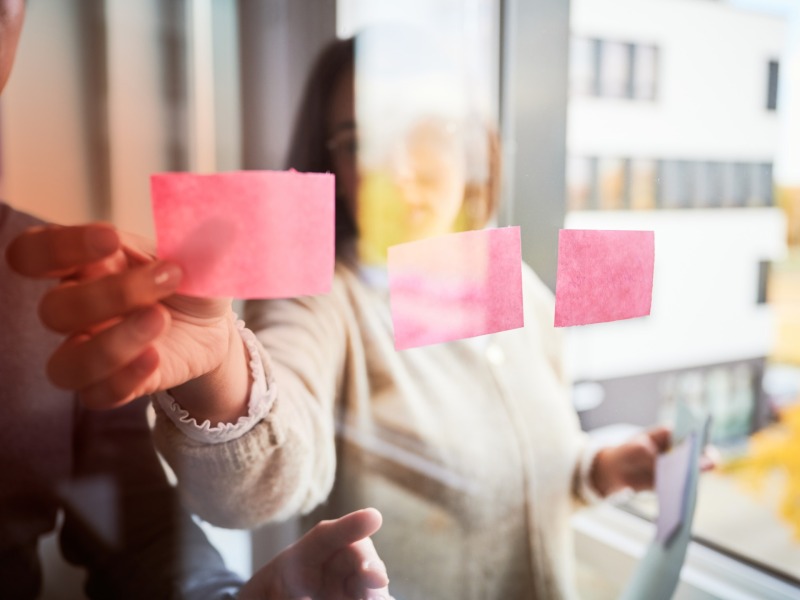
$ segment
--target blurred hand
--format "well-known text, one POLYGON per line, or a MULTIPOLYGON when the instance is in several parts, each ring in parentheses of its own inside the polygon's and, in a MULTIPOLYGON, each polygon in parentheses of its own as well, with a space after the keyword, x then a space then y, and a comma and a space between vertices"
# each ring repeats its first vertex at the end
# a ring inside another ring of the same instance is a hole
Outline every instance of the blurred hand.
MULTIPOLYGON (((657 427, 637 435, 627 442, 615 447, 606 448, 599 451, 592 466, 591 481, 597 491, 603 496, 607 496, 628 487, 635 491, 652 490, 655 484, 656 461, 659 454, 668 450, 671 444, 671 430, 664 427, 657 427)), ((716 448, 707 445, 700 459, 701 472, 715 468, 718 463, 716 448)))
POLYGON ((185 406, 194 417, 229 421, 246 412, 246 401, 249 384, 245 351, 237 331, 230 299, 204 299, 175 295, 182 273, 177 265, 156 259, 152 242, 139 237, 121 233, 104 223, 70 227, 53 226, 34 228, 20 235, 8 246, 7 259, 12 269, 25 276, 36 278, 57 278, 61 281, 45 294, 39 306, 40 317, 47 327, 68 337, 48 360, 48 376, 57 387, 78 391, 85 405, 96 408, 107 408, 122 404, 142 395, 192 382, 186 389, 195 398, 193 406, 185 406))
POLYGON ((239 600, 389 600, 388 579, 385 567, 369 537, 380 528, 382 520, 380 513, 374 509, 364 509, 344 516, 338 519, 319 523, 294 544, 282 552, 252 577, 239 594, 239 600))

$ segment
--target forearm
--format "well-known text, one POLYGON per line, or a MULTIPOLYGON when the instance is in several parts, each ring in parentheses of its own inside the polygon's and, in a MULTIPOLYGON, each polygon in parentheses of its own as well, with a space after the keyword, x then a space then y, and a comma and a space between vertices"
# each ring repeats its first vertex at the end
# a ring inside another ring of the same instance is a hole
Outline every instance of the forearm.
POLYGON ((222 423, 235 423, 240 417, 248 415, 248 405, 253 379, 248 365, 250 357, 236 324, 236 317, 232 312, 227 318, 229 331, 228 340, 228 348, 222 363, 215 369, 169 391, 170 395, 200 423, 208 420, 212 426, 222 423))
POLYGON ((595 480, 595 475, 598 455, 604 450, 594 443, 586 433, 581 432, 579 436, 580 443, 576 455, 573 480, 573 497, 579 506, 589 505, 599 503, 605 498, 605 494, 598 486, 595 480))
POLYGON ((335 468, 335 452, 330 407, 317 399, 321 394, 308 388, 305 380, 284 365, 272 365, 265 351, 253 334, 246 329, 241 332, 248 348, 253 387, 247 416, 234 423, 226 423, 213 427, 207 422, 200 424, 171 397, 161 394, 157 399, 157 419, 154 433, 156 445, 177 474, 181 489, 191 509, 210 522, 227 527, 248 528, 309 511, 325 499, 332 485, 335 468), (280 389, 274 379, 281 381, 280 389))
POLYGON ((257 340, 244 330, 253 378, 253 392, 245 419, 221 425, 214 431, 208 431, 210 424, 186 423, 174 402, 161 399, 155 431, 156 444, 177 474, 180 486, 192 509, 209 521, 231 527, 247 527, 311 510, 326 498, 333 484, 336 462, 333 423, 334 405, 344 362, 347 336, 342 317, 345 302, 337 294, 323 297, 264 303, 249 312, 248 325, 260 333, 257 340))
POLYGON ((322 432, 315 434, 288 403, 277 403, 268 416, 244 435, 224 443, 210 444, 193 440, 182 433, 160 407, 156 409, 157 417, 154 433, 156 446, 178 476, 181 492, 191 510, 215 525, 236 528, 251 528, 298 513, 309 511, 327 496, 334 470, 333 448, 324 443, 322 432), (321 471, 332 475, 319 477, 321 471))

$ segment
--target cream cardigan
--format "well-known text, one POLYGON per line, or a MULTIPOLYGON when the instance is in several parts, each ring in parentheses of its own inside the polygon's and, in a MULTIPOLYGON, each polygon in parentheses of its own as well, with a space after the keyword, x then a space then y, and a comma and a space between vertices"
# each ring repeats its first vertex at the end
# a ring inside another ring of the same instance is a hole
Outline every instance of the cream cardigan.
POLYGON ((160 408, 154 432, 157 446, 177 474, 188 506, 211 523, 232 527, 250 527, 298 514, 308 514, 309 523, 370 505, 382 511, 385 524, 373 540, 390 573, 392 593, 400 600, 424 599, 495 600, 574 598, 573 557, 569 518, 586 485, 586 444, 562 376, 551 294, 529 269, 523 269, 525 328, 484 337, 485 344, 466 340, 401 351, 394 350, 387 290, 366 284, 353 270, 338 265, 331 294, 290 300, 250 302, 244 318, 262 343, 271 406, 267 417, 239 439, 212 445, 195 441, 180 432, 160 408))

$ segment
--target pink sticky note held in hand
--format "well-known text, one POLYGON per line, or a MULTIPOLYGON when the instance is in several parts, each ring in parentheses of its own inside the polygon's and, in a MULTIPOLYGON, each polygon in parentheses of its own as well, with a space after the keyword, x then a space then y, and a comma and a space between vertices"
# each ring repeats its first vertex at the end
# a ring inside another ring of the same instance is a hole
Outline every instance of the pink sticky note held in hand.
POLYGON ((391 308, 396 349, 400 350, 523 327, 520 231, 518 227, 464 232, 393 246, 388 249, 388 267, 391 308))
POLYGON ((655 248, 653 231, 576 230, 566 229, 559 233, 558 266, 556 289, 555 326, 560 327, 613 321, 649 315, 651 307, 655 248))
POLYGON ((156 174, 150 178, 158 257, 176 262, 185 273, 178 291, 183 294, 208 297, 275 298, 327 293, 331 287, 334 265, 334 176, 330 174, 262 171, 245 171, 204 175, 185 173, 156 174))

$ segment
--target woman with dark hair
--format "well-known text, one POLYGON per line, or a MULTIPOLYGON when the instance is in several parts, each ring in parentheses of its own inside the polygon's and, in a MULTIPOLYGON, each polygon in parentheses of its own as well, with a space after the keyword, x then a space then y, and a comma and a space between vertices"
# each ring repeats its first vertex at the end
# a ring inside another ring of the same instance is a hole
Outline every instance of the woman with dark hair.
POLYGON ((355 102, 355 42, 351 39, 331 42, 321 53, 310 74, 297 119, 286 166, 301 171, 330 171, 336 174, 336 269, 332 292, 326 296, 245 303, 245 321, 264 347, 270 409, 265 418, 242 436, 211 446, 186 429, 189 413, 165 401, 156 426, 157 445, 175 469, 194 509, 211 521, 250 527, 295 513, 309 514, 309 522, 363 505, 377 506, 386 518, 376 541, 392 574, 392 591, 403 599, 493 599, 573 597, 569 516, 575 504, 629 486, 639 489, 652 486, 654 458, 669 436, 661 430, 619 448, 593 452, 581 431, 562 375, 551 294, 529 269, 524 270, 525 329, 398 352, 394 348, 385 268, 379 266, 389 243, 485 226, 494 213, 498 192, 499 153, 496 135, 486 126, 481 135, 468 136, 464 124, 426 115, 410 123, 404 137, 392 146, 391 164, 378 174, 359 157, 355 102), (480 145, 489 164, 481 177, 471 177, 465 158, 480 145), (407 226, 385 222, 388 213, 407 226))

